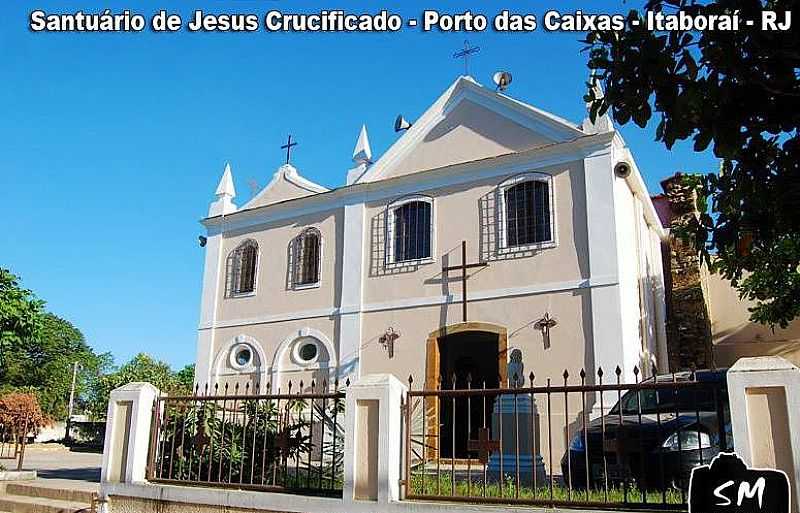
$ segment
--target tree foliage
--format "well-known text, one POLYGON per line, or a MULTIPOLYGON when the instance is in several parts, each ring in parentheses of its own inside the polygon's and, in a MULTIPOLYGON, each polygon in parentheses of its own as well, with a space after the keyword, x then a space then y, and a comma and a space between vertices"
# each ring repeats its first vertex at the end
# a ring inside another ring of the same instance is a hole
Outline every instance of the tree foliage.
POLYGON ((174 375, 175 380, 173 389, 176 394, 185 395, 189 395, 194 391, 195 373, 195 364, 191 364, 185 366, 174 375))
POLYGON ((32 392, 36 394, 44 412, 55 419, 67 416, 68 402, 72 380, 73 365, 78 362, 80 371, 76 377, 76 396, 79 409, 82 405, 82 398, 95 376, 107 366, 110 355, 96 355, 86 342, 81 332, 69 322, 51 313, 43 313, 41 317, 36 335, 11 345, 3 371, 4 378, 2 388, 6 390, 16 390, 32 392))
POLYGON ((0 267, 0 383, 6 380, 4 371, 7 365, 7 356, 16 346, 32 339, 35 335, 41 324, 44 303, 36 298, 31 291, 21 288, 17 277, 8 270, 0 267))
POLYGON ((44 415, 35 394, 27 393, 12 392, 0 396, 0 425, 16 433, 23 433, 26 429, 29 432, 50 424, 51 419, 44 415))
POLYGON ((679 9, 691 15, 731 14, 737 10, 742 19, 757 20, 753 27, 743 24, 738 31, 673 32, 663 33, 648 31, 641 12, 631 11, 624 31, 593 31, 587 34, 588 65, 594 74, 586 97, 593 119, 607 112, 621 125, 631 121, 643 128, 657 115, 656 139, 670 149, 678 141, 692 139, 695 151, 705 151, 711 144, 715 155, 723 161, 720 172, 699 176, 695 182, 701 215, 687 226, 685 234, 714 270, 731 281, 743 297, 757 302, 750 315, 754 322, 785 326, 800 314, 800 193, 800 34, 795 21, 790 31, 761 31, 761 10, 800 12, 799 0, 721 0, 702 2, 694 0, 648 0, 644 9, 669 13, 679 9), (598 94, 594 82, 604 85, 604 94, 598 94))
POLYGON ((114 389, 133 382, 148 382, 166 394, 188 394, 192 389, 194 378, 194 365, 185 366, 181 371, 174 372, 167 363, 155 359, 144 353, 139 353, 128 362, 118 368, 99 377, 92 390, 91 410, 95 416, 104 416, 107 410, 109 394, 114 389))
POLYGON ((78 364, 75 392, 75 411, 101 417, 106 414, 108 395, 112 389, 134 381, 147 381, 168 393, 187 393, 192 389, 194 366, 188 366, 176 373, 166 364, 141 353, 118 369, 113 369, 113 360, 110 354, 97 354, 86 341, 81 331, 70 322, 46 311, 43 303, 31 291, 21 288, 18 278, 6 269, 0 269, 0 393, 16 392, 35 395, 37 406, 47 418, 64 419, 67 414, 74 364, 78 364))

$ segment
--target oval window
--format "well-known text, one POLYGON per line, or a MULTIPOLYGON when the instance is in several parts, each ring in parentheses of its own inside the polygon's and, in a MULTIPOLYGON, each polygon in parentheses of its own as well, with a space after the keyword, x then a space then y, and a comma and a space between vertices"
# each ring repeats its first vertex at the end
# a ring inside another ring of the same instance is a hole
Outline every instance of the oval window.
POLYGON ((247 365, 251 362, 252 358, 252 353, 250 349, 246 347, 242 347, 237 351, 235 356, 235 360, 238 365, 243 367, 247 365))
POLYGON ((298 352, 300 359, 306 362, 312 361, 316 357, 318 352, 317 345, 314 343, 309 342, 301 346, 298 352))

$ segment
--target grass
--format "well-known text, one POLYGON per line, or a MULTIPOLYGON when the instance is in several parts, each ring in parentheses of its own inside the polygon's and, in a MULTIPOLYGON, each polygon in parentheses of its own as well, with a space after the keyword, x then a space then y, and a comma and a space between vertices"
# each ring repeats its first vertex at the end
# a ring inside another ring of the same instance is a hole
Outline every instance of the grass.
MULTIPOLYGON (((471 485, 466 477, 456 476, 450 472, 441 472, 439 476, 426 474, 423 487, 422 473, 412 474, 410 492, 416 495, 440 496, 444 499, 451 497, 471 497, 479 500, 484 497, 494 499, 505 499, 509 502, 538 500, 546 502, 551 500, 549 481, 534 489, 531 483, 521 483, 517 490, 515 477, 506 475, 503 483, 489 480, 484 486, 482 475, 478 478, 473 477, 471 485)), ((588 490, 574 489, 570 492, 568 488, 559 483, 554 483, 551 499, 555 502, 564 501, 579 502, 602 502, 611 504, 642 503, 642 491, 637 488, 627 488, 627 502, 624 487, 610 485, 607 491, 601 488, 588 490)), ((667 505, 681 506, 685 503, 679 490, 670 489, 665 493, 667 505)), ((661 504, 664 498, 661 491, 650 490, 645 492, 646 503, 661 504)))

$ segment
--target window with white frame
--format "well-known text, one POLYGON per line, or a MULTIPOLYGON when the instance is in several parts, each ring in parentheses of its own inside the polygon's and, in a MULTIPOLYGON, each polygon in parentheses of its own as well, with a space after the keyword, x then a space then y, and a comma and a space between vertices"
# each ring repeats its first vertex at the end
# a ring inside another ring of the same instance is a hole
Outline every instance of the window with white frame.
POLYGON ((253 294, 255 289, 258 255, 258 245, 254 240, 250 239, 243 242, 228 255, 227 264, 227 296, 230 297, 253 294))
POLYGON ((295 287, 309 287, 318 285, 320 281, 321 247, 322 238, 320 232, 315 228, 307 228, 294 240, 294 283, 295 287))
POLYGON ((500 211, 500 236, 501 249, 510 251, 530 249, 549 246, 555 243, 554 228, 552 176, 547 174, 537 173, 526 173, 507 180, 500 185, 499 192, 501 206, 500 211))
POLYGON ((387 261, 391 263, 413 262, 432 258, 433 244, 433 199, 426 196, 414 196, 396 201, 389 205, 387 211, 388 224, 387 235, 388 250, 387 261))

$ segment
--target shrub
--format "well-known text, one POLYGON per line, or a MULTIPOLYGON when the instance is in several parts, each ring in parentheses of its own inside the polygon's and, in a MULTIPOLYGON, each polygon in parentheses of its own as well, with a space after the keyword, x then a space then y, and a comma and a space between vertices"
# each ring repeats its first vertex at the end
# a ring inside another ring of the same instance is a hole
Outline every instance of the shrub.
POLYGON ((27 428, 29 432, 51 424, 51 420, 46 417, 42 412, 37 398, 34 394, 30 393, 11 392, 0 396, 0 424, 16 433, 20 433, 25 429, 27 421, 27 428))

